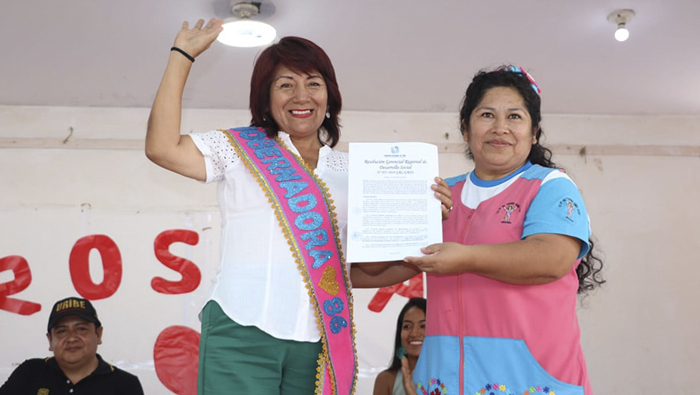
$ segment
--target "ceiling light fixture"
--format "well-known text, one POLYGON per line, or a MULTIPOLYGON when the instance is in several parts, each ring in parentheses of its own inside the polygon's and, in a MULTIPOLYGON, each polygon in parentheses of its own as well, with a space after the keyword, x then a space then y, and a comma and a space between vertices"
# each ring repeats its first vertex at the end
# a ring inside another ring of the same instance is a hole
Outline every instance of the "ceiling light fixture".
POLYGON ((276 36, 276 30, 270 25, 263 22, 251 20, 250 17, 260 13, 260 2, 236 2, 236 0, 231 0, 232 13, 239 18, 228 18, 224 20, 223 29, 216 40, 226 45, 237 47, 253 47, 262 46, 268 44, 274 40, 276 36))
POLYGON ((607 19, 617 25, 617 28, 614 34, 615 39, 621 42, 626 41, 629 37, 629 32, 626 27, 626 23, 635 15, 634 11, 630 9, 620 9, 612 12, 608 15, 607 19))

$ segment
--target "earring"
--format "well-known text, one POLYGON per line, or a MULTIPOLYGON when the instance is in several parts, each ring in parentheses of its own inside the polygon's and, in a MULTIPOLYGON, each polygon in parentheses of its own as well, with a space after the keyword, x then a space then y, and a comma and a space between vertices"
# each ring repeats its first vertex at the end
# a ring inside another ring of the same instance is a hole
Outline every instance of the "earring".
POLYGON ((329 119, 330 119, 331 115, 329 111, 327 111, 325 115, 326 118, 329 119))
POLYGON ((407 355, 407 353, 404 347, 402 346, 401 346, 397 349, 396 353, 396 357, 399 359, 403 359, 402 358, 407 355))

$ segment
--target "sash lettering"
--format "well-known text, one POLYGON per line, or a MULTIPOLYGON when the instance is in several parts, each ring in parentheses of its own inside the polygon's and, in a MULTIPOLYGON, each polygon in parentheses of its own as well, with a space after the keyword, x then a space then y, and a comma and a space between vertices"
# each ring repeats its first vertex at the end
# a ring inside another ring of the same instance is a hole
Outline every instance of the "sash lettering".
POLYGON ((331 209, 330 196, 325 187, 305 165, 302 160, 287 149, 279 138, 270 140, 263 129, 252 127, 224 131, 241 159, 261 184, 277 213, 280 224, 309 290, 309 295, 314 306, 324 347, 318 362, 322 377, 318 377, 316 395, 350 395, 354 394, 357 371, 357 361, 347 276, 334 215, 331 209))

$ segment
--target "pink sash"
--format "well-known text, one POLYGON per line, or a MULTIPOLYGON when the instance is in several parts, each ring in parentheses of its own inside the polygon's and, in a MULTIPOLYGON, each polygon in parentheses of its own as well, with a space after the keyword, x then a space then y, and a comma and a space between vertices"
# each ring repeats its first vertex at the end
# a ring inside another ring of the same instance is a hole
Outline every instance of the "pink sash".
POLYGON ((256 177, 272 205, 304 280, 314 307, 324 351, 319 355, 315 395, 354 395, 357 366, 351 300, 349 296, 349 284, 339 239, 333 202, 325 185, 306 165, 301 158, 291 152, 279 138, 269 139, 262 128, 246 127, 224 131, 248 170, 256 177))

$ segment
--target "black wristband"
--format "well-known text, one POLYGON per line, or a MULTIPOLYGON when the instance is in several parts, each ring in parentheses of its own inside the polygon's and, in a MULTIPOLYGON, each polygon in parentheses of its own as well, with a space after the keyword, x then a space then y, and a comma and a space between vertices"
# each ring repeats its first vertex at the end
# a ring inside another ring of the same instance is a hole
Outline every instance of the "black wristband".
POLYGON ((195 58, 190 55, 186 52, 180 48, 174 46, 169 50, 174 51, 176 51, 180 53, 193 63, 194 63, 195 59, 195 58))

